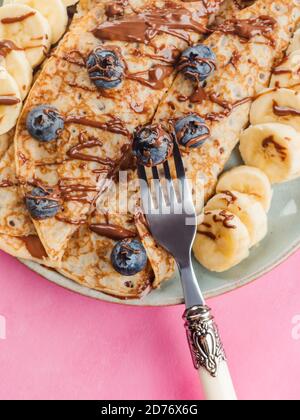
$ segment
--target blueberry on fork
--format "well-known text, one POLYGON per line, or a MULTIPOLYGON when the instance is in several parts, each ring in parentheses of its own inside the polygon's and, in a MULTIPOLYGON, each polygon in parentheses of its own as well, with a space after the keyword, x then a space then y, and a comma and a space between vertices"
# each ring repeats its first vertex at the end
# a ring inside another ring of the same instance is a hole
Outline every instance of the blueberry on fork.
POLYGON ((48 105, 40 105, 30 111, 27 117, 26 124, 27 129, 31 136, 37 140, 41 142, 49 142, 53 140, 57 139, 60 133, 64 128, 64 120, 56 108, 52 107, 48 105))
POLYGON ((35 187, 25 198, 25 203, 28 210, 33 219, 40 220, 47 219, 53 217, 58 213, 60 209, 60 205, 58 200, 47 198, 51 193, 51 191, 47 192, 47 191, 39 187, 35 187))
POLYGON ((178 66, 179 71, 183 72, 187 77, 195 81, 200 82, 204 81, 215 71, 216 67, 216 56, 209 46, 201 44, 191 47, 190 47, 183 52, 180 58, 178 66))
POLYGON ((122 275, 127 276, 132 276, 142 271, 146 267, 147 261, 147 255, 145 249, 143 245, 139 240, 135 239, 125 239, 118 242, 113 249, 111 256, 111 261, 113 266, 116 271, 122 275))
POLYGON ((91 52, 86 61, 86 65, 91 81, 95 84, 97 88, 107 89, 111 89, 117 87, 122 81, 124 77, 125 71, 125 66, 121 58, 115 51, 111 50, 104 50, 100 48, 96 48, 91 52))
POLYGON ((170 156, 173 150, 173 140, 171 135, 160 125, 148 125, 137 129, 134 134, 133 141, 133 153, 136 157, 139 164, 149 167, 156 166, 166 161, 170 156))
POLYGON ((182 145, 188 147, 192 148, 196 148, 200 147, 203 143, 210 135, 210 130, 206 124, 204 119, 195 114, 192 114, 177 120, 175 124, 175 130, 178 142, 182 145))

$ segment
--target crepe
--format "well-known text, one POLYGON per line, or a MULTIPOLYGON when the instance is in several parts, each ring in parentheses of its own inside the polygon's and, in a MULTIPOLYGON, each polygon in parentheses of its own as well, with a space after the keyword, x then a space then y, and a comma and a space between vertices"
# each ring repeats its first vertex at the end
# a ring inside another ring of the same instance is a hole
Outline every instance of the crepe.
MULTIPOLYGON (((229 21, 222 26, 216 27, 214 33, 203 42, 213 49, 217 57, 217 69, 213 76, 209 78, 205 87, 200 93, 200 99, 195 103, 192 99, 195 94, 195 84, 190 80, 179 74, 165 98, 160 104, 154 118, 154 122, 158 123, 176 119, 189 114, 196 114, 204 118, 206 124, 210 130, 210 136, 205 141, 202 147, 195 149, 182 149, 186 170, 187 177, 193 187, 202 180, 205 191, 205 202, 214 192, 217 179, 223 169, 239 139, 241 131, 245 128, 249 120, 249 114, 252 98, 260 91, 268 86, 272 69, 276 61, 281 58, 287 47, 298 20, 300 7, 294 1, 278 0, 258 0, 251 6, 241 11, 236 14, 236 21, 229 21), (263 36, 262 31, 258 30, 252 20, 252 29, 255 36, 246 33, 251 27, 251 20, 261 16, 271 18, 269 31, 263 36), (244 28, 240 32, 236 24, 240 22, 244 28)), ((195 203, 202 199, 196 196, 202 192, 193 188, 195 203)))
POLYGON ((114 289, 113 295, 122 297, 137 298, 152 288, 158 287, 160 283, 174 276, 175 266, 173 258, 161 247, 155 242, 150 233, 148 225, 140 207, 139 188, 139 182, 134 171, 128 171, 126 179, 112 182, 106 192, 102 194, 97 203, 97 208, 89 218, 87 224, 74 234, 67 246, 59 271, 63 274, 86 286, 98 289, 105 293, 109 293, 107 289, 109 286, 114 289), (147 280, 143 287, 139 279, 145 275, 145 271, 132 277, 122 276, 115 271, 110 260, 111 252, 117 241, 126 237, 137 237, 143 243, 148 257, 147 280), (88 242, 89 252, 85 252, 88 242), (124 287, 126 292, 128 296, 124 294, 124 287))
MULTIPOLYGON (((136 207, 136 203, 139 192, 139 184, 134 182, 128 190, 123 189, 119 182, 113 182, 97 203, 97 208, 89 218, 88 223, 80 228, 73 236, 69 242, 62 260, 61 266, 57 271, 83 285, 120 298, 139 298, 150 291, 156 284, 171 277, 174 272, 174 262, 163 249, 153 242, 141 210, 136 207), (139 238, 144 245, 148 256, 148 264, 142 272, 130 277, 121 275, 114 270, 111 263, 111 253, 118 240, 124 237, 139 238), (128 203, 133 203, 132 208, 127 207, 128 203)), ((129 171, 128 176, 128 182, 132 181, 133 172, 129 171)))
POLYGON ((193 16, 193 31, 189 30, 190 24, 177 31, 175 36, 161 31, 151 41, 151 46, 141 42, 113 41, 114 40, 101 41, 93 35, 92 31, 97 27, 97 31, 101 30, 101 23, 107 20, 106 5, 101 3, 82 18, 76 21, 40 74, 28 98, 18 124, 15 138, 16 146, 17 173, 24 185, 25 192, 30 190, 35 178, 36 168, 44 165, 59 164, 57 169, 62 202, 61 211, 55 218, 39 221, 34 220, 34 224, 50 258, 60 262, 68 241, 87 216, 95 199, 101 192, 104 182, 119 166, 131 143, 130 135, 137 126, 145 124, 151 120, 161 99, 173 81, 175 74, 173 70, 174 60, 187 45, 186 39, 193 43, 199 40, 210 15, 219 2, 213 1, 208 13, 202 1, 189 3, 178 1, 158 2, 151 0, 129 2, 121 19, 134 19, 149 7, 167 23, 171 16, 163 14, 170 9, 184 11, 189 16, 193 16), (126 62, 128 75, 120 86, 108 92, 100 92, 90 80, 84 62, 91 50, 99 45, 119 48, 126 62), (54 106, 66 117, 66 126, 58 140, 47 144, 39 143, 30 136, 26 128, 26 118, 30 109, 42 103, 54 106), (86 157, 77 159, 70 157, 70 153, 78 145, 86 157), (102 143, 88 149, 83 146, 90 138, 98 138, 102 143), (86 188, 85 200, 82 200, 82 191, 78 192, 78 186, 86 188), (148 86, 142 79, 148 79, 152 86, 148 86), (65 194, 66 188, 70 188, 73 192, 65 194), (153 83, 153 71, 158 79, 153 83), (95 128, 95 122, 102 126, 95 128))
POLYGON ((15 132, 14 129, 13 129, 8 132, 8 133, 1 135, 0 136, 0 160, 8 149, 11 144, 13 143, 14 135, 15 132))

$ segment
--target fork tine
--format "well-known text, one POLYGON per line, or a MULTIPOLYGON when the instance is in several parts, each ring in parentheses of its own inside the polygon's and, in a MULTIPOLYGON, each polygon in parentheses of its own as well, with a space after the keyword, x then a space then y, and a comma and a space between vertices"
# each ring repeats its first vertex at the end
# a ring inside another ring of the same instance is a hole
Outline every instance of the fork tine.
POLYGON ((154 166, 153 168, 152 166, 152 171, 153 177, 155 180, 159 180, 160 179, 159 176, 158 170, 156 166, 154 166))
POLYGON ((177 201, 176 193, 174 183, 171 175, 170 168, 168 161, 165 161, 163 165, 164 169, 165 176, 167 183, 168 201, 170 202, 168 203, 173 209, 173 206, 175 202, 175 200, 177 201))
POLYGON ((140 179, 141 180, 145 181, 148 185, 148 183, 145 167, 141 165, 137 165, 138 175, 140 179))
POLYGON ((186 181, 185 174, 185 170, 182 158, 178 144, 176 140, 174 140, 173 156, 178 180, 179 180, 178 186, 179 192, 180 201, 184 203, 185 195, 186 181))
POLYGON ((175 139, 174 142, 174 146, 173 153, 175 164, 177 175, 179 179, 185 179, 185 170, 182 158, 177 141, 175 139))
POLYGON ((178 178, 180 182, 179 184, 181 199, 184 204, 188 201, 192 202, 192 197, 189 183, 187 179, 186 178, 186 174, 184 165, 179 146, 176 140, 174 140, 174 148, 173 155, 175 163, 176 171, 178 178))
POLYGON ((163 208, 165 201, 160 178, 157 166, 153 166, 155 167, 152 167, 152 171, 153 177, 154 187, 156 195, 156 202, 157 206, 160 210, 163 208))
POLYGON ((147 177, 145 167, 141 165, 137 165, 138 174, 140 181, 140 187, 142 202, 143 207, 146 214, 152 213, 154 208, 153 200, 151 194, 147 177))

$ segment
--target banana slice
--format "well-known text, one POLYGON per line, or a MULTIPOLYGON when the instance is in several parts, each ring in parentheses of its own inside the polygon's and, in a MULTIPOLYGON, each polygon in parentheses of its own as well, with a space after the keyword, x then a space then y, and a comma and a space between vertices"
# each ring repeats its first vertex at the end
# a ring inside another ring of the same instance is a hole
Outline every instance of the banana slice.
POLYGON ((272 190, 270 182, 265 173, 254 167, 244 165, 242 166, 236 167, 224 173, 219 180, 217 187, 217 192, 231 191, 235 191, 246 194, 260 202, 267 213, 270 208, 272 197, 272 190))
POLYGON ((261 204, 250 196, 236 191, 226 191, 226 192, 215 195, 207 204, 205 208, 207 211, 220 209, 229 211, 238 217, 247 228, 250 238, 250 247, 258 243, 266 236, 268 228, 267 216, 261 204))
POLYGON ((250 240, 249 234, 246 227, 236 215, 225 210, 205 211, 203 224, 199 225, 193 249, 196 258, 203 266, 209 270, 217 272, 223 272, 233 267, 249 256, 250 240))
POLYGON ((290 54, 294 52, 295 51, 300 50, 300 29, 298 29, 295 33, 293 38, 287 51, 287 54, 290 54))
POLYGON ((271 79, 270 87, 273 88, 285 87, 286 88, 295 86, 300 84, 300 49, 289 54, 284 61, 274 70, 273 75, 271 79))
POLYGON ((0 135, 4 134, 13 128, 21 111, 22 106, 22 102, 20 92, 17 84, 13 78, 4 67, 0 67, 0 135))
POLYGON ((250 114, 250 122, 254 125, 264 123, 276 122, 289 125, 293 127, 298 131, 300 131, 300 92, 284 88, 276 89, 277 90, 271 89, 261 93, 257 99, 253 103, 250 114))
POLYGON ((67 7, 75 5, 77 3, 78 3, 79 0, 63 0, 64 5, 67 7))
POLYGON ((12 41, 19 47, 23 49, 29 62, 33 68, 40 64, 44 60, 51 45, 51 30, 48 22, 41 13, 25 5, 15 3, 17 4, 11 4, 0 7, 0 39, 7 39, 12 41))
POLYGON ((20 50, 10 41, 5 41, 0 41, 0 65, 6 68, 10 75, 14 78, 18 85, 22 100, 24 100, 28 93, 30 89, 33 77, 32 68, 27 59, 24 51, 20 50))
POLYGON ((68 22, 68 17, 66 7, 62 0, 53 0, 49 1, 45 0, 4 0, 3 4, 15 4, 15 3, 27 5, 28 6, 39 11, 48 21, 50 25, 51 29, 52 36, 51 40, 52 44, 58 42, 65 32, 68 22))
POLYGON ((252 126, 243 132, 240 141, 240 151, 243 159, 246 165, 251 165, 260 169, 266 173, 271 183, 286 182, 292 175, 300 170, 300 134, 293 128, 287 125, 276 123, 269 123, 252 126))

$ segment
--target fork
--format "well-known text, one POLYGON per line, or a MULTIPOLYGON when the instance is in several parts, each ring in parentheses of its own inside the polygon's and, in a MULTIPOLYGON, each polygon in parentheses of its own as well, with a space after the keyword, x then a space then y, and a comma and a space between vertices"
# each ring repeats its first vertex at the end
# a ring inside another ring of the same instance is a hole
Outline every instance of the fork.
POLYGON ((211 310, 206 304, 198 283, 193 267, 191 253, 197 230, 197 216, 188 182, 186 178, 184 166, 177 141, 174 140, 173 156, 176 175, 172 177, 169 161, 165 162, 161 165, 152 167, 152 177, 153 189, 144 166, 138 165, 138 172, 141 188, 142 205, 152 234, 156 241, 174 257, 179 268, 186 308, 183 316, 188 341, 194 365, 197 370, 204 389, 204 393, 207 400, 237 400, 236 395, 229 371, 223 346, 211 310))

